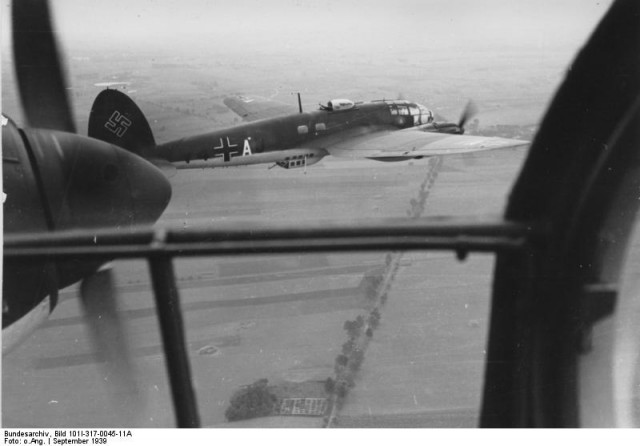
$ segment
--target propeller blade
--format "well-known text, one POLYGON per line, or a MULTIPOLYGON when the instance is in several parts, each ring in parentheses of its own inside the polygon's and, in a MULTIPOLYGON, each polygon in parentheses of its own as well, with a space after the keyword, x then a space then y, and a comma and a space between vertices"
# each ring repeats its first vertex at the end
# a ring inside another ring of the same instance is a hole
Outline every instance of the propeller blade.
POLYGON ((478 110, 477 106, 473 101, 469 100, 466 105, 459 119, 458 126, 464 134, 464 127, 467 121, 477 114, 478 110))
POLYGON ((96 356, 105 363, 105 381, 112 383, 117 394, 117 403, 132 410, 140 404, 140 393, 135 378, 133 363, 126 339, 125 327, 119 317, 117 310, 117 293, 111 267, 106 266, 82 281, 80 289, 81 300, 85 311, 86 320, 96 356))
POLYGON ((12 4, 13 49, 20 96, 25 115, 30 127, 52 129, 75 133, 76 131, 66 87, 65 77, 52 26, 48 2, 44 0, 18 0, 12 4))

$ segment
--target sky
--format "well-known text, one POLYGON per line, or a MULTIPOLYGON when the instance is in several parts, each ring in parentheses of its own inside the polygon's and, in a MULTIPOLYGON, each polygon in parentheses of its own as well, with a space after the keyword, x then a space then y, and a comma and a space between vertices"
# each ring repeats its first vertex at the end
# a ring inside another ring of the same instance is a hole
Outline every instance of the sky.
MULTIPOLYGON (((312 51, 334 47, 344 47, 359 51, 369 51, 434 46, 454 48, 461 45, 474 48, 490 45, 536 46, 580 45, 610 5, 610 0, 404 0, 400 1, 378 0, 126 0, 54 0, 54 16, 63 46, 71 53, 89 45, 130 50, 142 47, 179 51, 198 50, 215 46, 218 50, 265 50, 292 49, 312 51)), ((9 39, 10 0, 2 0, 2 23, 3 57, 7 55, 6 46, 9 39)))

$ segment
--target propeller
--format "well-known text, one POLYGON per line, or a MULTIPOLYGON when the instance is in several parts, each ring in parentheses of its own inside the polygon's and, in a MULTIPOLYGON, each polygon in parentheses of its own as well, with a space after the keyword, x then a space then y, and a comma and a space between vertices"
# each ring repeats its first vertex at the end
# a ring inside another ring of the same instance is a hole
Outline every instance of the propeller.
POLYGON ((113 271, 110 265, 105 265, 93 274, 82 280, 80 288, 81 299, 85 313, 86 320, 94 348, 97 355, 105 363, 104 374, 105 381, 112 383, 117 391, 120 403, 123 397, 127 399, 127 404, 120 405, 132 415, 136 413, 141 400, 141 394, 134 379, 135 373, 129 347, 127 342, 126 329, 118 315, 117 294, 113 271))
POLYGON ((75 133, 75 126, 67 93, 64 73, 52 28, 48 3, 41 0, 18 0, 13 2, 13 50, 20 97, 29 127, 52 129, 75 133))
POLYGON ((435 121, 422 127, 429 131, 461 135, 465 133, 465 125, 468 121, 470 119, 477 114, 478 108, 473 101, 469 100, 461 114, 458 123, 449 122, 442 116, 436 113, 434 114, 435 121))
MULTIPOLYGON (((53 230, 106 227, 127 228, 140 224, 153 224, 168 205, 171 194, 171 187, 162 172, 144 159, 119 147, 95 139, 77 135, 72 110, 67 93, 64 69, 55 39, 48 2, 44 0, 15 0, 12 6, 13 47, 20 99, 29 128, 22 129, 25 144, 37 172, 49 229, 53 230)), ((112 268, 99 269, 100 263, 87 264, 69 261, 55 264, 60 287, 82 280, 80 294, 95 351, 103 353, 108 364, 106 378, 117 386, 117 393, 132 396, 139 395, 134 377, 133 366, 122 323, 118 315, 112 268)))
POLYGON ((460 134, 463 134, 465 130, 464 128, 467 121, 477 114, 478 110, 477 106, 473 101, 469 100, 466 105, 459 119, 458 123, 458 127, 460 130, 460 134))
MULTIPOLYGON (((465 134, 465 124, 473 117, 478 113, 478 108, 476 104, 471 100, 469 100, 466 105, 460 117, 457 125, 459 130, 459 134, 465 134)), ((469 154, 463 157, 463 162, 466 168, 470 168, 475 167, 476 163, 475 155, 469 154)))

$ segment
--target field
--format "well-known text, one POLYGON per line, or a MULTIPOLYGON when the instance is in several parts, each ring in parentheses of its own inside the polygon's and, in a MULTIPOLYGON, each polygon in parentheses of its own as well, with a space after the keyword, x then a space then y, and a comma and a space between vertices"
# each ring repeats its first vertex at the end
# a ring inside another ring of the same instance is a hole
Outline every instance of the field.
MULTIPOLYGON (((179 260, 176 264, 197 395, 203 423, 209 426, 225 426, 224 411, 231 395, 238 387, 266 377, 271 382, 325 379, 333 374, 333 362, 346 338, 343 323, 363 313, 366 304, 361 285, 364 276, 384 265, 386 252, 366 254, 238 257, 179 260)), ((342 411, 349 424, 366 426, 367 417, 406 414, 421 427, 443 425, 440 413, 463 409, 464 426, 474 425, 479 401, 492 257, 474 256, 460 264, 451 253, 406 253, 403 258, 360 373, 342 411)), ((3 373, 3 426, 126 426, 162 427, 174 424, 147 270, 143 262, 116 262, 122 314, 127 322, 128 336, 137 367, 137 378, 145 404, 141 407, 128 400, 129 395, 113 394, 87 340, 74 290, 68 290, 49 322, 23 345, 5 358, 3 373), (101 402, 88 407, 86 400, 101 402)), ((330 218, 330 211, 344 218, 403 217, 426 174, 426 163, 383 165, 372 162, 352 163, 327 161, 306 173, 263 168, 181 171, 173 179, 175 197, 162 222, 178 226, 230 220, 300 223, 330 218)), ((511 177, 524 155, 516 152, 445 161, 427 201, 427 214, 465 214, 472 205, 481 204, 478 213, 491 214, 500 212, 511 177)), ((277 425, 304 426, 313 423, 310 419, 288 418, 277 425)), ((275 421, 264 419, 238 425, 263 426, 275 421)), ((462 422, 455 416, 444 425, 455 426, 462 422)))

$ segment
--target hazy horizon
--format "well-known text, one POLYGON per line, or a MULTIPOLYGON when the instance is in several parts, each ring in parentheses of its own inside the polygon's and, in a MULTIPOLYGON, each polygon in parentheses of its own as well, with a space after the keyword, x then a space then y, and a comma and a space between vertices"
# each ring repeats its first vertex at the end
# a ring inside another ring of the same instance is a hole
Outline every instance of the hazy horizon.
MULTIPOLYGON (((71 88, 76 89, 73 100, 79 119, 83 119, 98 89, 95 82, 131 80, 131 76, 143 73, 154 80, 135 84, 140 99, 156 97, 166 88, 182 100, 202 97, 202 92, 181 82, 188 79, 188 84, 218 82, 206 90, 218 93, 239 91, 271 95, 273 91, 302 91, 306 99, 318 94, 324 98, 346 96, 362 100, 405 94, 455 116, 469 97, 481 102, 485 123, 492 107, 499 109, 502 105, 491 104, 508 89, 512 98, 510 108, 534 99, 544 105, 579 48, 584 44, 611 1, 563 0, 555 2, 492 0, 482 1, 407 0, 401 3, 354 0, 328 0, 320 1, 272 0, 264 3, 256 0, 213 1, 201 0, 140 0, 134 1, 56 0, 51 2, 55 25, 71 88), (150 66, 171 63, 191 71, 149 72, 150 66), (155 85, 161 92, 139 90, 155 85), (366 85, 365 92, 356 89, 366 85)), ((10 0, 2 0, 2 109, 20 122, 10 47, 10 0)))
MULTIPOLYGON (((481 1, 408 0, 391 4, 383 1, 339 0, 310 1, 292 0, 272 0, 265 2, 254 0, 215 1, 199 0, 139 0, 134 2, 119 0, 104 2, 89 0, 56 0, 52 5, 56 27, 63 47, 69 56, 94 48, 128 51, 143 49, 173 51, 288 51, 292 54, 337 49, 359 52, 396 51, 437 48, 480 48, 498 45, 555 49, 559 46, 580 46, 609 6, 610 1, 564 0, 555 2, 492 0, 481 1)), ((2 0, 3 60, 7 58, 10 24, 10 1, 2 0)))

